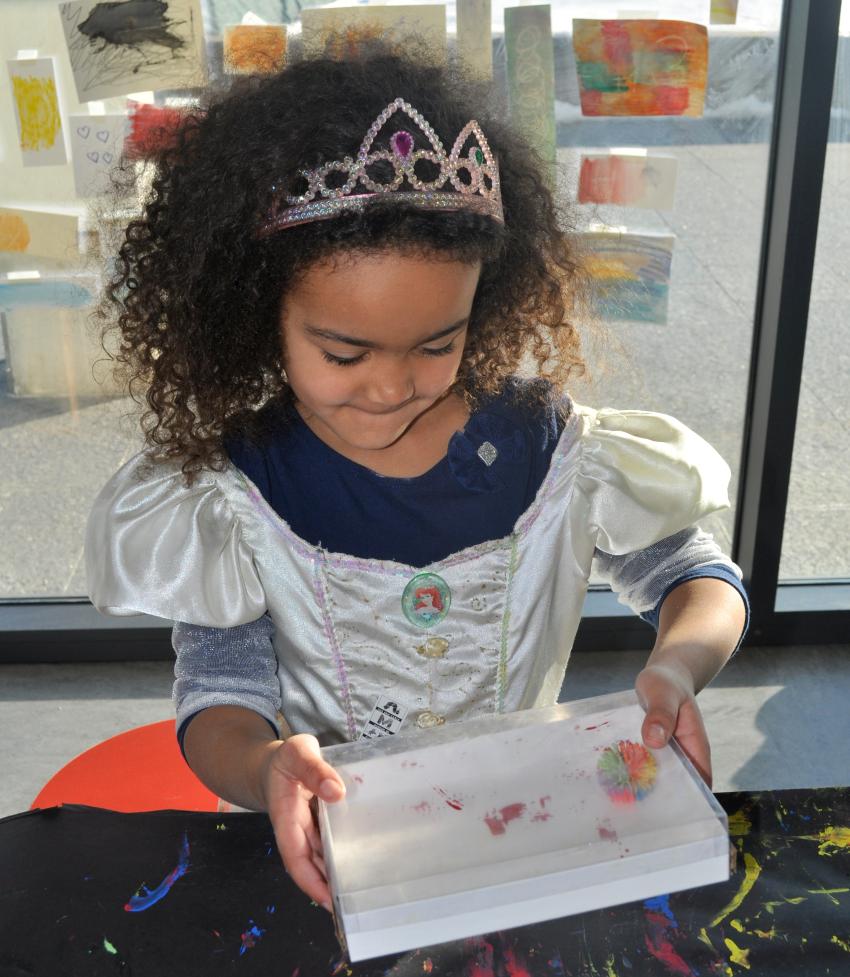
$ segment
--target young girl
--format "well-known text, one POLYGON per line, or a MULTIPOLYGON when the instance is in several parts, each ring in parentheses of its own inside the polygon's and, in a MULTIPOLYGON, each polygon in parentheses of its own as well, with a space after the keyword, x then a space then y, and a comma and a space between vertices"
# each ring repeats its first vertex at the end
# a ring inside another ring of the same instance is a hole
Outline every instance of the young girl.
POLYGON ((695 525, 700 516, 727 505, 728 468, 710 446, 670 416, 577 406, 561 392, 582 363, 572 319, 581 271, 538 159, 495 113, 491 100, 457 70, 375 51, 342 61, 304 60, 270 78, 250 82, 186 121, 177 143, 161 156, 142 217, 130 223, 107 296, 117 310, 121 361, 146 393, 146 451, 129 461, 99 494, 87 530, 87 570, 92 601, 105 614, 147 613, 174 620, 175 698, 180 741, 192 770, 219 796, 244 807, 268 811, 286 868, 307 894, 327 907, 329 896, 310 799, 340 800, 345 788, 318 745, 555 703, 559 693, 592 569, 658 629, 655 647, 635 686, 646 711, 644 742, 660 748, 674 732, 706 778, 710 776, 709 746, 694 698, 738 645, 746 621, 738 570, 695 525), (521 362, 536 364, 536 379, 519 380, 521 362))

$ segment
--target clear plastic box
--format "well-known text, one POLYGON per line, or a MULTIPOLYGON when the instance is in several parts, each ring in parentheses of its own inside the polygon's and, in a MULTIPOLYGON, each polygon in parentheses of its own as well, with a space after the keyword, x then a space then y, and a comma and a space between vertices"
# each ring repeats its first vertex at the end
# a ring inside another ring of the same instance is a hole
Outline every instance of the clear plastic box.
POLYGON ((638 900, 729 878, 729 845, 725 813, 676 744, 651 752, 642 762, 644 789, 612 786, 611 768, 623 753, 641 759, 641 746, 619 748, 620 743, 639 744, 643 713, 633 693, 622 693, 323 749, 323 756, 338 770, 347 786, 346 800, 332 805, 319 804, 319 820, 340 940, 353 961, 638 900))

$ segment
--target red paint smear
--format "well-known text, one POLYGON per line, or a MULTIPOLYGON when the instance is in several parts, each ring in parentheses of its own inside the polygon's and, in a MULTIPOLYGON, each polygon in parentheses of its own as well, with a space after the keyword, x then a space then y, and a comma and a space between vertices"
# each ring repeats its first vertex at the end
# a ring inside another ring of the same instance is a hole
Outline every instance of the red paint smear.
POLYGON ((426 801, 423 801, 413 807, 413 811, 414 810, 421 813, 425 813, 430 812, 431 808, 430 804, 426 801))
POLYGON ((130 101, 130 130, 124 143, 124 153, 129 160, 151 159, 174 147, 177 142, 177 135, 187 116, 183 110, 130 101))
POLYGON ((353 780, 361 785, 364 781, 362 776, 358 775, 353 775, 353 780))
POLYGON ((617 841, 618 837, 617 832, 601 825, 598 825, 597 830, 600 839, 606 840, 617 841))
POLYGON ((505 834, 506 825, 512 821, 521 818, 526 809, 526 804, 518 802, 502 807, 497 814, 492 812, 483 818, 493 836, 505 834))
POLYGON ((549 812, 542 812, 537 814, 536 814, 531 818, 532 822, 539 822, 551 820, 552 816, 549 812))
POLYGON ((507 977, 533 977, 525 965, 521 963, 517 960, 513 950, 506 948, 503 952, 504 963, 507 977))
POLYGON ((545 808, 547 802, 551 800, 551 798, 548 794, 547 796, 541 797, 538 802, 541 808, 545 808))
POLYGON ((585 730, 590 731, 596 730, 608 725, 609 725, 609 721, 605 721, 597 725, 590 725, 585 727, 585 730))
POLYGON ((502 821, 506 824, 521 817, 527 806, 523 803, 513 803, 502 808, 500 814, 502 821))
POLYGON ((427 974, 432 973, 433 969, 433 964, 430 958, 427 958, 423 963, 423 972, 427 974))
POLYGON ((645 943, 650 953, 667 967, 671 972, 689 977, 693 977, 693 972, 687 964, 672 946, 668 936, 669 930, 674 928, 671 920, 662 914, 653 912, 646 912, 645 915, 649 930, 645 935, 645 943))
POLYGON ((463 810, 463 805, 457 798, 451 797, 448 794, 443 788, 439 787, 433 787, 444 799, 447 805, 454 810, 459 811, 463 810))
POLYGON ((488 827, 492 835, 496 836, 505 834, 505 825, 497 817, 485 816, 484 820, 488 827))

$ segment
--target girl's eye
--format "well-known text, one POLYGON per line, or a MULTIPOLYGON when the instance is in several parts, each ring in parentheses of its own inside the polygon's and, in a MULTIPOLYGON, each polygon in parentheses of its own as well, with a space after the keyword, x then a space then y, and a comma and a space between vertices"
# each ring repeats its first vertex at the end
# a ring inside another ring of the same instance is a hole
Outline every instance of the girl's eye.
POLYGON ((423 347, 421 351, 424 355, 431 356, 442 356, 451 353, 455 347, 455 340, 453 340, 445 346, 438 348, 431 348, 423 347))
POLYGON ((365 354, 361 354, 355 357, 349 358, 344 358, 338 357, 322 349, 322 357, 329 363, 340 366, 348 366, 353 365, 359 362, 364 358, 365 354))

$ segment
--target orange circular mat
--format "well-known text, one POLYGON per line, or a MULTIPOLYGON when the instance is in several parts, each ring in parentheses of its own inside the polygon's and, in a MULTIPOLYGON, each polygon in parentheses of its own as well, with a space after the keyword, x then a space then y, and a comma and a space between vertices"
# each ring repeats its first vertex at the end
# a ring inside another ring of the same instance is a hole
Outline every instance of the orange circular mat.
POLYGON ((31 808, 43 808, 69 803, 101 807, 122 812, 136 812, 170 809, 201 811, 218 811, 218 797, 198 780, 181 755, 176 738, 174 720, 165 720, 129 730, 112 737, 87 750, 62 767, 43 787, 32 804, 31 808))

